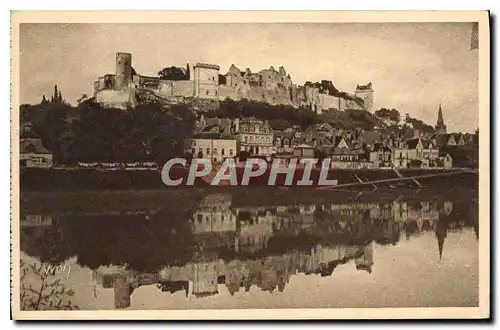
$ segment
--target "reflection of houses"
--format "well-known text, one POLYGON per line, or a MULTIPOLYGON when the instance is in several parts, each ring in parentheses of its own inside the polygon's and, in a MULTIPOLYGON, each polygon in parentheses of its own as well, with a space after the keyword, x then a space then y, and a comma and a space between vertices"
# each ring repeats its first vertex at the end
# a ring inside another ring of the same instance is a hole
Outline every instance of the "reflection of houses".
POLYGON ((371 274, 372 270, 372 267, 374 263, 373 258, 373 243, 370 243, 362 248, 363 253, 355 259, 356 269, 358 270, 362 270, 366 271, 371 274))
POLYGON ((413 205, 406 202, 393 202, 394 221, 404 223, 406 227, 406 232, 407 238, 426 230, 434 228, 436 223, 439 219, 439 210, 437 204, 429 202, 422 202, 414 204, 413 205))
POLYGON ((195 211, 192 217, 192 226, 194 234, 209 233, 236 232, 236 216, 230 208, 231 204, 231 196, 224 194, 213 194, 208 196, 203 200, 195 211))
POLYGON ((439 256, 440 260, 442 257, 444 245, 445 238, 447 237, 447 233, 448 227, 447 223, 443 221, 438 221, 436 226, 435 233, 438 243, 439 256))
POLYGON ((255 212, 243 211, 238 211, 238 218, 240 225, 239 231, 237 237, 237 244, 239 251, 256 252, 266 248, 270 239, 273 235, 273 223, 276 216, 267 211, 259 211, 255 212))
POLYGON ((173 293, 181 291, 185 292, 186 298, 189 294, 190 285, 189 287, 189 281, 162 281, 158 286, 159 289, 163 292, 168 292, 173 293))
POLYGON ((202 260, 204 261, 199 261, 194 264, 193 289, 193 295, 200 297, 213 295, 218 293, 218 284, 217 279, 218 275, 217 268, 217 260, 202 260))
POLYGON ((20 143, 20 168, 48 168, 52 167, 52 153, 43 147, 41 139, 37 138, 21 138, 20 143))
MULTIPOLYGON (((113 288, 114 296, 114 304, 115 308, 126 308, 130 306, 131 302, 130 297, 135 288, 136 288, 140 285, 134 276, 132 271, 128 271, 125 267, 112 265, 108 266, 101 266, 92 272, 92 281, 106 289, 113 288)), ((97 289, 95 288, 94 294, 97 298, 97 289)))
POLYGON ((30 227, 47 226, 51 226, 52 224, 52 217, 51 215, 37 214, 27 214, 20 218, 20 226, 23 227, 30 227))
MULTIPOLYGON (((145 273, 130 271, 121 266, 111 266, 101 267, 94 272, 94 282, 113 290, 116 308, 130 307, 130 296, 134 289, 142 285, 156 285, 160 291, 180 295, 191 295, 200 298, 217 294, 224 285, 232 296, 243 289, 248 292, 252 287, 269 292, 283 291, 294 274, 330 276, 338 266, 348 264, 360 271, 372 272, 374 264, 374 244, 396 244, 404 230, 410 238, 420 233, 434 231, 438 241, 439 253, 443 253, 444 243, 448 230, 459 229, 464 224, 452 221, 453 202, 408 201, 399 200, 388 204, 361 203, 329 204, 311 204, 288 206, 234 208, 235 224, 228 227, 198 225, 195 216, 192 226, 196 236, 218 236, 229 231, 233 243, 217 247, 216 251, 196 243, 196 250, 191 261, 184 265, 166 266, 157 272, 145 273), (299 233, 314 236, 315 240, 305 245, 297 240, 299 233), (274 242, 292 244, 285 252, 274 250, 274 242), (238 256, 248 257, 250 253, 253 260, 240 260, 238 256), (290 237, 292 242, 279 240, 290 237), (277 225, 284 219, 289 223, 277 225)), ((199 205, 198 210, 211 209, 214 213, 231 209, 231 197, 224 194, 214 194, 206 197, 199 205)))

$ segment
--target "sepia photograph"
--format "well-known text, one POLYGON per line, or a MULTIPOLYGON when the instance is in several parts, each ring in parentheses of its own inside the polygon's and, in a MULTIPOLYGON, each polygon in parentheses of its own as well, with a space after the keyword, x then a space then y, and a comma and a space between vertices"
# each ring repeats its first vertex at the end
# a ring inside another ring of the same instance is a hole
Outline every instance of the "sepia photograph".
POLYGON ((490 21, 489 11, 255 12, 70 12, 18 11, 11 14, 11 189, 11 291, 12 317, 17 320, 98 319, 264 320, 269 319, 484 319, 490 317, 490 21))

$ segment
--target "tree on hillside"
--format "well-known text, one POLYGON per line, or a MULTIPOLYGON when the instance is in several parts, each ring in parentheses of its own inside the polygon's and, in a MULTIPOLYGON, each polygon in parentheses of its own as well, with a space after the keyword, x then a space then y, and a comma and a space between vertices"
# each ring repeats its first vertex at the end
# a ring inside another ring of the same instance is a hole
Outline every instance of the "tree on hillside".
POLYGON ((399 123, 401 119, 400 113, 396 109, 392 109, 382 108, 374 112, 374 115, 378 117, 379 118, 386 118, 396 123, 399 123))
POLYGON ((424 122, 418 119, 412 117, 408 115, 407 116, 404 123, 409 124, 414 128, 412 129, 417 129, 422 132, 431 134, 435 131, 433 127, 424 123, 424 122))
POLYGON ((167 80, 187 80, 188 78, 186 74, 179 68, 174 66, 170 67, 165 68, 158 72, 158 76, 162 79, 167 80))

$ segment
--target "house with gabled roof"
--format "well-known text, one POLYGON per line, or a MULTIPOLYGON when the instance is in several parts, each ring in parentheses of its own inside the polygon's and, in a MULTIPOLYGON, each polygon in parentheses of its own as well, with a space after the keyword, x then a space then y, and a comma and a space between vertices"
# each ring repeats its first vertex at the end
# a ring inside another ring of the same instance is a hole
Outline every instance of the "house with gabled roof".
POLYGON ((388 167, 392 167, 392 158, 393 150, 382 142, 378 142, 373 145, 369 154, 369 160, 374 163, 374 168, 388 167))
POLYGON ((399 147, 393 149, 393 163, 394 167, 403 167, 418 166, 415 164, 420 164, 419 167, 425 168, 438 166, 436 162, 439 156, 439 150, 433 141, 420 138, 413 138, 406 141, 399 147))
POLYGON ((437 134, 432 137, 432 141, 433 140, 435 145, 440 148, 447 146, 456 146, 457 144, 454 134, 448 134, 437 134))
MULTIPOLYGON (((21 137, 20 142, 20 168, 51 168, 53 165, 53 156, 51 152, 44 147, 41 139, 34 136, 35 135, 30 135, 30 137, 21 137)), ((28 136, 27 134, 24 136, 28 136)))
POLYGON ((293 147, 304 142, 300 137, 300 135, 298 131, 294 129, 282 131, 274 131, 274 146, 277 153, 284 153, 293 152, 293 147))
POLYGON ((456 145, 460 146, 464 146, 466 144, 465 139, 465 138, 464 134, 460 133, 455 133, 453 134, 456 142, 456 145))
POLYGON ((213 162, 219 162, 227 158, 237 157, 240 149, 240 144, 236 135, 236 131, 238 123, 234 122, 227 118, 209 118, 205 119, 202 117, 199 122, 199 127, 198 132, 189 139, 186 146, 187 152, 196 158, 203 158, 211 160, 213 162))

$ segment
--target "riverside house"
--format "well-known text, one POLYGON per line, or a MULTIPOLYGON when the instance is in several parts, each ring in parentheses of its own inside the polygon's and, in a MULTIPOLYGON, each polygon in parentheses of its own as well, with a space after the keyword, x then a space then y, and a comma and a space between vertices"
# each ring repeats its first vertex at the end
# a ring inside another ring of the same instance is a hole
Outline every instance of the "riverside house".
POLYGON ((430 141, 419 138, 412 138, 401 144, 393 149, 393 154, 392 158, 394 167, 398 168, 417 167, 425 168, 436 167, 439 156, 439 149, 430 141))

